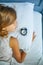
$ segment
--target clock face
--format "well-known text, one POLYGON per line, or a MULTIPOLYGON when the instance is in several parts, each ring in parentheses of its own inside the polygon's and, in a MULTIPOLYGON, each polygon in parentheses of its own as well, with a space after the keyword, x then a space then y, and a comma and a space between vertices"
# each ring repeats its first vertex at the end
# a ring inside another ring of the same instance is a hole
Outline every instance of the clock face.
POLYGON ((20 34, 24 36, 27 35, 27 28, 24 28, 24 27, 20 29, 20 34))

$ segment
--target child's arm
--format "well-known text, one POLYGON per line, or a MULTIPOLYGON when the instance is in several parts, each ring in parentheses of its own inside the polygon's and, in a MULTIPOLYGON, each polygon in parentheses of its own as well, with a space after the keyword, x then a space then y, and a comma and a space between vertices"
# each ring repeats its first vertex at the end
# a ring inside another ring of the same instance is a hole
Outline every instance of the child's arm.
POLYGON ((15 38, 11 37, 10 41, 10 45, 11 47, 13 52, 13 56, 17 61, 18 62, 20 63, 23 62, 26 55, 27 54, 23 51, 21 52, 19 48, 18 40, 15 38))

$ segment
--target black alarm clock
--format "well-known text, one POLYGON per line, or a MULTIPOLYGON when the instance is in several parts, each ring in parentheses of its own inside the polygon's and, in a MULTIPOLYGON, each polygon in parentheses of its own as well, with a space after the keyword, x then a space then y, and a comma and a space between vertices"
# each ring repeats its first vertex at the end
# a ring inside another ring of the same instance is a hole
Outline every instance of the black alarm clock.
POLYGON ((24 36, 27 35, 27 29, 28 28, 24 27, 20 29, 20 34, 24 36))

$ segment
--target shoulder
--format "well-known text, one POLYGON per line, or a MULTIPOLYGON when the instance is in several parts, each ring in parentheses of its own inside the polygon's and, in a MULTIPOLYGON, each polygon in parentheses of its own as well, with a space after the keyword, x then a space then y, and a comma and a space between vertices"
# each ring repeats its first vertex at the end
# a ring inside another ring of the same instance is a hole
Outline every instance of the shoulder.
POLYGON ((10 39, 10 45, 11 49, 18 41, 17 38, 15 38, 11 36, 10 39))
POLYGON ((12 36, 10 37, 10 41, 15 42, 13 41, 17 41, 17 38, 16 38, 12 36))

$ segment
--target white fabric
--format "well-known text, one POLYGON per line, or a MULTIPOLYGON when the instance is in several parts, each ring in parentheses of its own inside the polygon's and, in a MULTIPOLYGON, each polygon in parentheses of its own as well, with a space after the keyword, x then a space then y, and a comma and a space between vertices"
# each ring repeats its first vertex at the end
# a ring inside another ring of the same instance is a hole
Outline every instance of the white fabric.
POLYGON ((30 49, 30 54, 29 52, 26 58, 25 63, 24 65, 27 63, 30 65, 42 65, 37 63, 41 63, 39 62, 41 57, 42 57, 42 16, 39 12, 35 12, 34 10, 34 30, 36 34, 36 36, 32 44, 31 51, 30 49))
POLYGON ((2 61, 0 61, 0 65, 10 65, 10 63, 2 61))
POLYGON ((3 61, 9 60, 12 56, 12 50, 9 45, 9 36, 8 38, 4 37, 5 38, 0 37, 0 60, 5 60, 3 61))

